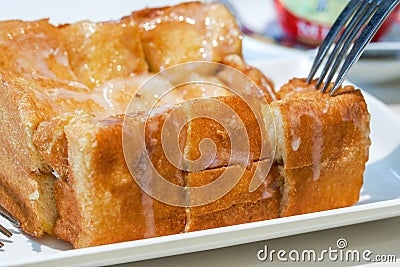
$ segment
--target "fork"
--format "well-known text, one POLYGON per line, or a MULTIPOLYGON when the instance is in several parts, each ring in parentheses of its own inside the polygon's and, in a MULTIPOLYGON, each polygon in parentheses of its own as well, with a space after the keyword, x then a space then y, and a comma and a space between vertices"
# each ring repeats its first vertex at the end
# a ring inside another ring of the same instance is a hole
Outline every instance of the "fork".
MULTIPOLYGON (((19 227, 19 224, 6 210, 0 206, 0 215, 10 221, 14 226, 19 227)), ((12 235, 12 233, 2 225, 0 223, 0 232, 8 238, 10 238, 12 235)), ((3 244, 0 240, 0 248, 4 246, 4 242, 3 244)))
POLYGON ((400 0, 351 0, 346 6, 336 20, 319 48, 306 82, 310 83, 327 55, 331 53, 322 69, 321 74, 316 84, 316 89, 320 89, 322 84, 321 92, 326 92, 336 73, 337 76, 333 85, 330 90, 330 95, 333 95, 339 89, 351 67, 359 58, 379 28, 385 20, 400 2, 400 0), (340 66, 341 67, 338 73, 337 72, 340 66))

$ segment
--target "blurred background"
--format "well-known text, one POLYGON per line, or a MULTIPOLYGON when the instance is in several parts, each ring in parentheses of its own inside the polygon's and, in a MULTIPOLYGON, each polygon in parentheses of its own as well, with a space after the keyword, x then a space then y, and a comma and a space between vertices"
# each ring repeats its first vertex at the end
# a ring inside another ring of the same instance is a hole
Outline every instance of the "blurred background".
MULTIPOLYGON (((307 51, 312 55, 316 51, 312 49, 317 46, 326 34, 331 24, 349 0, 249 0, 245 1, 235 0, 222 1, 228 3, 236 14, 238 20, 249 35, 253 36, 259 40, 269 41, 282 46, 302 51, 307 51)), ((397 105, 400 101, 400 4, 382 27, 364 54, 348 75, 349 80, 387 103, 397 105)), ((400 113, 400 107, 395 107, 400 113)))

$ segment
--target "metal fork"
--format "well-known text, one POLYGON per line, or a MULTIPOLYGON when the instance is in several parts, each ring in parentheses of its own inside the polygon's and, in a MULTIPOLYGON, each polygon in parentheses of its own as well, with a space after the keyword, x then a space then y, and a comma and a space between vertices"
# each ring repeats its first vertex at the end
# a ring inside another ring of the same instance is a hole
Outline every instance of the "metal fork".
POLYGON ((320 76, 316 84, 316 89, 319 89, 323 83, 321 90, 322 92, 326 91, 340 66, 341 68, 329 93, 333 95, 340 87, 351 67, 359 58, 366 47, 387 17, 400 2, 400 0, 351 0, 338 17, 319 48, 308 77, 307 82, 310 83, 327 55, 330 54, 323 68, 320 76))
MULTIPOLYGON (((0 206, 0 215, 10 221, 14 226, 19 227, 19 222, 14 219, 5 209, 0 206)), ((12 234, 10 231, 0 224, 0 232, 8 238, 9 238, 13 235, 12 234)), ((3 244, 0 240, 0 248, 4 246, 4 242, 3 244)))

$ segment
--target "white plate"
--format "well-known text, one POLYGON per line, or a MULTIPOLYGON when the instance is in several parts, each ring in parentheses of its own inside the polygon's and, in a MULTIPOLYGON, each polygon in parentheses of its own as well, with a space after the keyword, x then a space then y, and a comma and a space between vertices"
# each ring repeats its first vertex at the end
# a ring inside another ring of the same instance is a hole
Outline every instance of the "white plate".
POLYGON ((391 59, 363 59, 358 61, 352 68, 348 75, 348 79, 349 79, 355 83, 374 84, 389 82, 400 79, 400 58, 395 58, 391 59))
MULTIPOLYGON (((45 266, 64 265, 95 265, 114 264, 205 250, 235 245, 302 233, 369 221, 396 216, 400 215, 400 168, 394 161, 400 157, 400 120, 382 103, 370 95, 365 95, 371 117, 372 140, 371 155, 365 174, 365 181, 362 191, 360 201, 357 205, 351 207, 272 220, 183 234, 88 248, 72 250, 68 244, 49 237, 44 239, 35 239, 29 238, 16 229, 10 226, 3 218, 0 222, 9 228, 15 233, 10 244, 3 239, 6 245, 0 255, 1 259, 0 265, 4 264, 8 266, 26 264, 45 266)), ((285 58, 252 62, 274 80, 278 85, 294 76, 303 76, 308 69, 310 63, 307 57, 300 55, 285 58)), ((266 51, 271 47, 265 46, 266 51)))
MULTIPOLYGON (((398 37, 396 42, 383 42, 371 43, 367 46, 368 51, 364 52, 364 54, 369 51, 370 56, 374 50, 378 52, 377 55, 387 54, 391 51, 394 51, 392 55, 388 57, 377 58, 371 57, 365 58, 361 57, 359 61, 353 66, 348 75, 348 79, 355 83, 370 84, 376 84, 388 82, 400 79, 400 40, 398 37)), ((400 24, 398 27, 400 28, 400 24)))
MULTIPOLYGON (((72 250, 70 245, 50 237, 39 239, 30 238, 11 226, 6 220, 0 217, 0 222, 14 233, 11 240, 0 238, 5 246, 0 252, 0 265, 12 266, 25 264, 40 266, 69 266, 73 265, 92 266, 114 264, 205 250, 280 237, 397 216, 400 215, 400 170, 394 161, 400 157, 400 120, 382 103, 370 95, 365 94, 371 116, 372 140, 371 155, 365 174, 365 183, 362 190, 361 201, 356 205, 351 207, 278 219, 183 234, 121 243, 82 249, 72 250)), ((51 18, 53 22, 70 22, 86 18, 98 20, 120 17, 135 9, 138 4, 131 1, 45 1, 18 1, 9 1, 0 12, 1 19, 19 18, 26 19, 36 19, 53 14, 51 18)), ((309 68, 309 59, 302 54, 275 46, 266 45, 247 38, 244 43, 245 56, 270 77, 279 85, 294 76, 304 76, 309 68), (258 58, 269 58, 269 60, 254 61, 258 58)), ((162 1, 150 1, 152 5, 159 5, 162 1)))

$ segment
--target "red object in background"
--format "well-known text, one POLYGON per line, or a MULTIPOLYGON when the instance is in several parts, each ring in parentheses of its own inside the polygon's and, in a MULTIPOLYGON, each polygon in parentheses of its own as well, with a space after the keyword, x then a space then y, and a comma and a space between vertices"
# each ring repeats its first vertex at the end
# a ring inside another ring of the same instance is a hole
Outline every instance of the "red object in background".
MULTIPOLYGON (((286 8, 284 4, 279 0, 274 0, 275 7, 277 11, 278 15, 278 20, 284 32, 291 38, 302 44, 312 47, 315 47, 319 45, 325 37, 329 30, 331 25, 324 25, 298 16, 286 8)), ((400 4, 389 16, 386 20, 382 25, 374 37, 372 41, 377 41, 381 37, 389 30, 393 22, 396 22, 396 19, 400 21, 400 4)))

